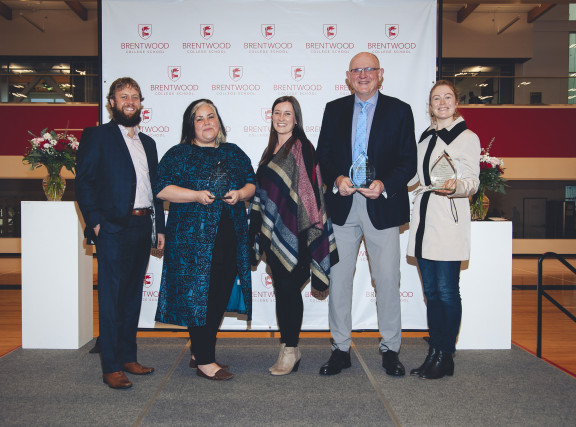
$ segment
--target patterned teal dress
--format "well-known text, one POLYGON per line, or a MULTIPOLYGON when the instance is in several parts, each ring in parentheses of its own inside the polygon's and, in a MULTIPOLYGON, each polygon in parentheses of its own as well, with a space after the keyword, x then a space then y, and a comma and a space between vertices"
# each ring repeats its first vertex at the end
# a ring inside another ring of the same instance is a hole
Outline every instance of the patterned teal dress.
MULTIPOLYGON (((197 203, 171 203, 166 228, 166 241, 160 291, 156 318, 158 322, 190 327, 205 325, 208 302, 208 294, 213 248, 222 211, 226 209, 233 222, 236 233, 238 277, 227 310, 247 314, 251 320, 251 278, 247 215, 244 202, 240 202, 233 206, 218 200, 207 206, 197 203)), ((164 155, 158 167, 158 176, 156 194, 169 185, 174 185, 193 190, 209 190, 209 177, 220 161, 231 178, 232 189, 239 189, 248 183, 255 184, 255 175, 249 158, 236 144, 224 143, 217 148, 180 144, 173 147, 164 155)))

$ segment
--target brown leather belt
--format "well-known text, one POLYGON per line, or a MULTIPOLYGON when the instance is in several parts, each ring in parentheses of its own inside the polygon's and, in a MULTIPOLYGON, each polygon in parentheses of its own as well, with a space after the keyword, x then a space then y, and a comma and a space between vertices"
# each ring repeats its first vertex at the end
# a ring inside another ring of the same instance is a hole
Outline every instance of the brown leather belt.
POLYGON ((142 208, 138 209, 133 209, 131 212, 132 215, 139 216, 143 216, 150 215, 153 213, 153 209, 151 208, 142 208))

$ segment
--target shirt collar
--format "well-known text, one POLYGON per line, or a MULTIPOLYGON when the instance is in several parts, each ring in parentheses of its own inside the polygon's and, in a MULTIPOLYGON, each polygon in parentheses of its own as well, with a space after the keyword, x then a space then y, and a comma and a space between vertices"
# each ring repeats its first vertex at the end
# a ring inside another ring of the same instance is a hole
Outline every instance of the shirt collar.
POLYGON ((377 103, 377 99, 379 94, 378 90, 373 96, 366 101, 364 101, 360 100, 356 94, 354 95, 355 99, 355 105, 358 104, 359 104, 362 102, 366 102, 371 105, 375 105, 377 103))
MULTIPOLYGON (((129 129, 132 129, 119 124, 118 125, 123 135, 127 136, 128 134, 129 129)), ((139 132, 140 134, 140 129, 138 125, 135 125, 135 126, 131 128, 134 129, 134 137, 138 136, 139 132)))

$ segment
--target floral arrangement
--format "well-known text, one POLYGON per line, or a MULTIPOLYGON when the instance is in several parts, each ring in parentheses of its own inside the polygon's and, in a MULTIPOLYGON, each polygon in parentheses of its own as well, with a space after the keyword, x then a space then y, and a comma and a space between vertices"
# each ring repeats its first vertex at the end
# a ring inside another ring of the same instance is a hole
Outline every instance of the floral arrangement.
POLYGON ((487 212, 487 205, 484 200, 485 196, 484 194, 486 190, 497 192, 505 194, 506 181, 502 176, 504 172, 503 164, 503 160, 496 157, 491 157, 489 153, 495 138, 492 138, 487 149, 482 149, 480 159, 480 172, 479 179, 480 181, 477 193, 471 199, 471 213, 473 219, 484 219, 487 212))
POLYGON ((63 166, 74 174, 76 155, 79 143, 77 139, 74 135, 63 133, 58 134, 54 131, 48 131, 45 128, 41 133, 42 137, 36 137, 32 132, 28 132, 35 138, 29 139, 30 145, 26 153, 23 158, 24 163, 31 165, 31 169, 38 168, 44 165, 48 170, 49 174, 55 173, 58 174, 63 166))
POLYGON ((60 177, 60 171, 63 166, 74 174, 75 170, 76 155, 79 143, 75 136, 67 133, 58 133, 44 129, 41 132, 42 137, 38 137, 29 131, 33 138, 29 140, 30 144, 23 158, 23 162, 30 165, 31 169, 38 168, 45 166, 48 171, 48 175, 43 181, 44 192, 49 200, 60 200, 64 191, 66 185, 64 179, 60 177))

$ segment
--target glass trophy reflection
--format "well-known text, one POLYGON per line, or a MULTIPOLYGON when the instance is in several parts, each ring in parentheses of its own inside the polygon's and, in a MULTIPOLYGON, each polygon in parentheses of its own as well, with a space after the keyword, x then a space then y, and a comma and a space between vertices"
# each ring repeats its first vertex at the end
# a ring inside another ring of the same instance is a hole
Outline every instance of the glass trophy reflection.
POLYGON ((452 160, 448 154, 445 151, 433 164, 430 170, 430 179, 431 185, 426 189, 430 191, 441 190, 453 190, 446 187, 446 181, 456 179, 457 175, 456 169, 452 160))
POLYGON ((208 187, 213 196, 209 198, 217 200, 230 199, 232 196, 225 196, 230 190, 231 185, 231 181, 230 176, 222 164, 222 162, 218 162, 215 169, 211 174, 209 178, 208 187))
POLYGON ((375 170, 373 166, 369 160, 367 154, 363 151, 356 159, 350 168, 349 173, 349 177, 352 184, 351 188, 368 188, 375 178, 375 170))

